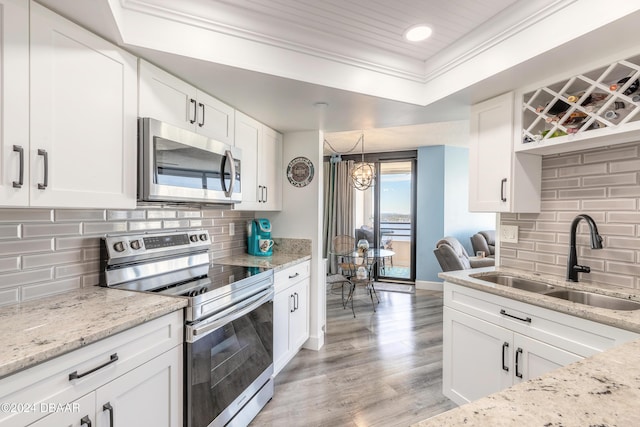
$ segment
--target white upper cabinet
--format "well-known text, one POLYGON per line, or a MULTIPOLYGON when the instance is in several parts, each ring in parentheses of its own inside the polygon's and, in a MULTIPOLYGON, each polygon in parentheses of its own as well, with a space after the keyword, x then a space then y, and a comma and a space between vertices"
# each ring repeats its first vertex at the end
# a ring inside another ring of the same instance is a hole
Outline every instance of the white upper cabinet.
POLYGON ((2 58, 0 62, 1 96, 0 118, 1 124, 0 131, 0 205, 11 206, 26 206, 29 202, 29 44, 29 3, 21 0, 0 0, 0 48, 2 52, 2 58))
POLYGON ((137 99, 136 58, 106 41, 37 4, 32 2, 30 29, 30 144, 28 156, 30 164, 30 206, 71 207, 134 208, 136 203, 136 177, 137 99))
POLYGON ((469 163, 469 210, 475 212, 539 212, 540 206, 541 156, 526 154, 514 155, 512 145, 513 132, 514 94, 510 92, 472 106, 470 122, 469 163))
POLYGON ((234 109, 211 96, 201 91, 178 78, 143 60, 139 60, 139 117, 150 117, 206 136, 230 145, 234 144, 234 109))
POLYGON ((254 210, 265 211, 282 209, 282 135, 241 112, 236 111, 235 137, 235 146, 242 150, 242 203, 235 205, 236 210, 254 210))

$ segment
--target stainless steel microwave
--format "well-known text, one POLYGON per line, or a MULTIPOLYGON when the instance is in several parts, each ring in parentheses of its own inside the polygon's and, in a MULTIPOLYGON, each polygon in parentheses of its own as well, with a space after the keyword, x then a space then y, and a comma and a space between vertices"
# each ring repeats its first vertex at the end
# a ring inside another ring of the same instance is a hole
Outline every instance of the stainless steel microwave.
POLYGON ((242 199, 241 184, 241 150, 199 134, 149 118, 140 118, 138 124, 139 138, 138 161, 138 201, 150 202, 240 203, 242 199))

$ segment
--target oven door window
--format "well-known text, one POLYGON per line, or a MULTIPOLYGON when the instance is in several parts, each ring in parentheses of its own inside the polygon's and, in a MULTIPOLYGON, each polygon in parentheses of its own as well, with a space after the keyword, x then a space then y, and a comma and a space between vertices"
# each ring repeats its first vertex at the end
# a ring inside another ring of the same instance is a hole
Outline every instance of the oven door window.
POLYGON ((219 191, 223 189, 223 180, 225 173, 223 167, 225 155, 216 153, 157 137, 154 139, 155 165, 155 180, 157 185, 162 185, 219 191))
POLYGON ((187 343, 187 388, 189 407, 190 427, 207 426, 267 369, 273 363, 273 302, 268 302, 246 315, 227 324, 192 343, 187 343))

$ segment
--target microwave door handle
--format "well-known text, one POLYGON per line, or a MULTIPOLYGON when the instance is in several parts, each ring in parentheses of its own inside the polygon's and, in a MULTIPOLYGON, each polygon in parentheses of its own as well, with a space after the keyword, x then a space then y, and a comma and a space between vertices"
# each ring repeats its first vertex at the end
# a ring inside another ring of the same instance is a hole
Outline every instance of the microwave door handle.
POLYGON ((225 163, 229 162, 230 168, 230 184, 228 188, 226 187, 225 182, 225 176, 224 169, 226 169, 226 165, 224 166, 222 176, 222 181, 224 192, 226 197, 232 197, 234 189, 235 183, 235 174, 236 176, 235 162, 232 154, 230 150, 225 150, 225 163))

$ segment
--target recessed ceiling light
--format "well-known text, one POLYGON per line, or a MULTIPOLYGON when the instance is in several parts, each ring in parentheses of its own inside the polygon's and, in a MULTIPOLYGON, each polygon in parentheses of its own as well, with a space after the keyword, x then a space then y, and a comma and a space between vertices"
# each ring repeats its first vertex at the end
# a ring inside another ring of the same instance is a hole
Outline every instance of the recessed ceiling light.
POLYGON ((432 33, 432 29, 428 26, 423 24, 413 26, 406 30, 404 34, 404 38, 409 41, 414 42, 422 41, 430 37, 432 33))

